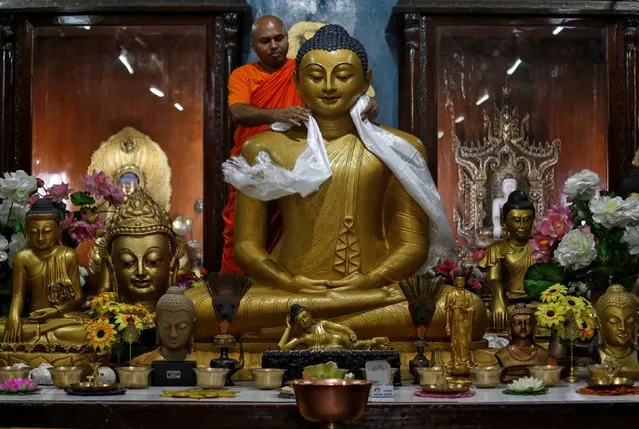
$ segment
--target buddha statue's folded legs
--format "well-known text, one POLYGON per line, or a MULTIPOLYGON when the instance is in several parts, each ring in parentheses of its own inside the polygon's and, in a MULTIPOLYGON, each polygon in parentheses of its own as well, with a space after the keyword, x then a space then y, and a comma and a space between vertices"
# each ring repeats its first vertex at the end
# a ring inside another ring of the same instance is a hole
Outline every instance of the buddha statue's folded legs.
MULTIPOLYGON (((38 344, 68 346, 77 346, 86 342, 86 332, 85 325, 86 315, 79 314, 75 315, 70 314, 62 318, 45 320, 41 324, 30 319, 22 319, 21 326, 20 343, 25 344, 38 344)), ((0 323, 0 338, 4 338, 5 331, 5 327, 4 323, 0 323)))

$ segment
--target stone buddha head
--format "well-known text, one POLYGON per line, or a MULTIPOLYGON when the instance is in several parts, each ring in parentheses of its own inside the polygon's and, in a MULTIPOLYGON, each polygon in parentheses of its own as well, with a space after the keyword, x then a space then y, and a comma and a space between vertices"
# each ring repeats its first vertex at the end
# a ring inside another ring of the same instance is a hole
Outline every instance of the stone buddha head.
POLYGON ((518 303, 509 311, 510 333, 511 343, 514 342, 526 340, 534 343, 534 333, 536 322, 534 312, 524 303, 518 303))
POLYGON ((164 294, 170 284, 174 284, 180 259, 185 253, 183 240, 172 231, 168 213, 141 188, 137 187, 111 217, 107 228, 108 232, 98 243, 102 265, 101 290, 115 290, 124 302, 140 302, 152 311, 156 301, 164 294))
POLYGON ((184 289, 176 286, 172 286, 167 289, 165 294, 161 296, 156 305, 156 330, 161 349, 162 356, 170 360, 178 360, 183 359, 190 352, 194 340, 195 314, 195 307, 191 299, 184 294, 184 289))
POLYGON ((47 199, 41 198, 34 202, 25 217, 25 225, 27 240, 27 247, 39 251, 46 251, 60 244, 60 229, 59 225, 60 221, 59 213, 51 201, 47 199))
POLYGON ((502 220, 508 233, 508 238, 521 242, 527 242, 530 237, 535 218, 535 209, 533 204, 525 193, 521 191, 514 191, 508 196, 508 200, 504 203, 502 211, 502 220))
POLYGON ((314 36, 302 45, 296 57, 296 68, 295 79, 300 96, 307 107, 318 117, 333 118, 348 115, 349 110, 356 102, 360 96, 366 93, 371 83, 372 73, 368 66, 368 60, 366 52, 362 44, 350 36, 345 29, 338 25, 329 24, 324 26, 317 31, 314 36))
POLYGON ((600 297, 595 306, 596 316, 596 324, 599 335, 599 342, 607 349, 611 348, 620 351, 631 350, 636 343, 637 335, 637 304, 635 298, 620 285, 611 285, 604 294, 600 297))

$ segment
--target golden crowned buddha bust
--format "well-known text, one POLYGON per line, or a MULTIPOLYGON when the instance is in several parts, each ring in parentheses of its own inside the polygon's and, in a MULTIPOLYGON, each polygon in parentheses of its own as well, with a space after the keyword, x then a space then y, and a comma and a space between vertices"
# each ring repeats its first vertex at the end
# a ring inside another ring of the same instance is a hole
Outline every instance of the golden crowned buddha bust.
MULTIPOLYGON (((360 338, 388 337, 392 340, 413 339, 414 333, 406 300, 397 282, 417 272, 430 256, 428 235, 429 219, 425 212, 429 206, 445 220, 431 230, 430 245, 440 250, 450 248, 440 238, 447 235, 452 248, 452 237, 436 187, 425 205, 418 204, 398 177, 397 169, 407 171, 412 165, 406 161, 400 166, 373 152, 372 145, 363 139, 355 126, 373 126, 363 122, 356 110, 370 83, 371 76, 364 47, 339 26, 326 25, 301 47, 297 57, 296 81, 301 98, 312 114, 308 127, 322 135, 316 140, 304 127, 296 127, 284 132, 267 131, 248 139, 242 150, 243 163, 250 169, 266 157, 288 176, 295 173, 295 165, 308 150, 324 151, 329 177, 304 196, 299 193, 283 193, 273 198, 283 215, 283 232, 275 248, 270 253, 266 247, 267 201, 249 195, 250 189, 238 189, 235 224, 235 257, 253 284, 241 301, 230 333, 254 333, 257 339, 278 341, 285 329, 284 322, 293 303, 302 306, 317 317, 348 327, 360 338)), ((424 159, 424 147, 417 138, 395 129, 375 127, 375 132, 387 138, 382 144, 389 151, 401 146, 411 162, 422 162, 417 179, 430 178, 424 159)), ((202 288, 194 288, 186 292, 195 300, 198 316, 196 341, 211 339, 216 334, 210 295, 202 288)))
POLYGON ((528 268, 533 265, 532 250, 529 241, 535 217, 535 209, 525 193, 518 191, 512 191, 502 209, 502 217, 507 233, 507 238, 492 244, 487 248, 484 256, 479 262, 480 266, 488 269, 487 279, 492 295, 491 313, 492 317, 492 327, 499 332, 506 328, 506 305, 527 298, 524 286, 524 277, 528 268))
POLYGON ((183 240, 173 232, 168 214, 165 209, 152 199, 144 189, 137 187, 111 217, 107 227, 107 234, 96 243, 99 249, 101 263, 100 282, 100 291, 115 291, 123 303, 141 303, 152 312, 158 299, 163 295, 169 286, 175 283, 180 258, 186 253, 183 240))
POLYGON ((84 321, 89 318, 79 311, 83 299, 79 273, 78 258, 74 250, 60 244, 59 213, 48 199, 37 199, 26 214, 25 223, 27 238, 27 246, 18 252, 13 260, 12 271, 13 293, 10 310, 5 324, 0 326, 0 337, 6 343, 25 343, 67 347, 84 345, 86 335, 84 321), (31 304, 28 320, 21 318, 26 300, 30 297, 31 304))
POLYGON ((625 291, 623 286, 617 284, 610 286, 607 290, 599 299, 595 305, 596 317, 596 324, 599 342, 598 354, 602 363, 615 364, 622 367, 621 372, 625 370, 636 373, 639 369, 636 350, 637 334, 637 304, 633 295, 625 291))

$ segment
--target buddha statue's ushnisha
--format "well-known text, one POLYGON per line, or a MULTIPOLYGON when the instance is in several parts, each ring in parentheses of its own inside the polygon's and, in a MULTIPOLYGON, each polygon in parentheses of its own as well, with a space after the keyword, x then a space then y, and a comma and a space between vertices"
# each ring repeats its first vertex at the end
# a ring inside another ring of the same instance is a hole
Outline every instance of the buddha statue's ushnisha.
POLYGON ((503 220, 507 234, 507 238, 492 244, 487 248, 484 256, 479 262, 480 266, 488 269, 487 279, 492 295, 491 313, 493 330, 501 331, 506 328, 506 311, 507 301, 511 304, 519 300, 526 299, 527 295, 524 288, 524 277, 528 268, 533 265, 532 250, 529 241, 535 217, 534 205, 529 200, 526 194, 520 191, 513 191, 509 196, 508 200, 503 206, 503 220))
POLYGON ((132 365, 149 365, 156 360, 167 360, 174 361, 191 360, 191 353, 194 340, 195 314, 195 308, 193 302, 184 293, 184 288, 172 285, 157 302, 155 321, 157 335, 160 345, 158 349, 140 356, 133 359, 132 365))
POLYGON ((182 239, 172 231, 168 213, 147 194, 142 188, 138 187, 131 193, 127 199, 110 218, 106 235, 97 241, 101 261, 100 292, 111 291, 117 292, 120 301, 128 303, 140 303, 153 313, 155 304, 171 284, 175 283, 180 258, 186 253, 182 239))
POLYGON ((595 305, 596 317, 596 324, 599 342, 598 354, 602 364, 612 364, 620 366, 622 374, 625 370, 634 372, 639 371, 636 348, 637 334, 637 304, 633 295, 625 291, 623 286, 617 284, 610 286, 607 290, 599 299, 595 305))
MULTIPOLYGON (((347 326, 359 337, 385 336, 394 339, 412 339, 414 333, 406 302, 397 282, 417 272, 430 257, 436 257, 437 251, 452 249, 452 234, 445 218, 442 204, 424 161, 424 147, 417 138, 395 129, 375 127, 375 133, 389 139, 380 143, 388 153, 401 147, 406 156, 402 165, 385 161, 371 150, 370 139, 363 137, 357 127, 374 126, 357 114, 361 98, 370 85, 371 75, 364 47, 339 26, 325 25, 299 49, 295 78, 301 98, 312 113, 308 128, 296 127, 284 132, 267 131, 247 140, 242 151, 243 163, 249 169, 266 158, 288 177, 295 174, 295 166, 309 151, 318 150, 323 164, 328 166, 328 176, 314 189, 304 194, 284 191, 274 198, 283 217, 283 232, 275 248, 269 253, 266 244, 267 222, 267 201, 249 196, 251 189, 238 187, 235 226, 235 257, 253 284, 242 300, 231 330, 235 332, 254 333, 261 340, 278 340, 285 328, 284 322, 292 304, 301 305, 316 316, 347 326), (423 166, 414 177, 419 180, 431 180, 429 185, 419 184, 418 189, 432 192, 429 197, 417 201, 400 180, 396 170, 406 171, 419 161, 423 166), (316 130, 320 137, 317 141, 310 130, 316 130), (429 219, 433 226, 428 240, 429 219), (440 213, 444 223, 436 223, 440 213)), ((198 318, 195 337, 198 341, 213 338, 215 325, 210 297, 205 289, 195 288, 188 291, 196 303, 198 318)))
POLYGON ((343 325, 326 320, 314 320, 310 312, 305 308, 295 303, 291 308, 290 314, 287 317, 285 331, 278 345, 280 349, 285 351, 294 349, 301 345, 309 349, 317 350, 362 349, 390 349, 390 344, 389 339, 385 337, 378 337, 367 340, 358 340, 356 334, 349 328, 343 325), (291 337, 291 333, 294 327, 298 327, 301 331, 299 336, 295 337, 291 337))
POLYGON ((509 314, 510 330, 510 341, 508 345, 495 353, 495 356, 502 367, 506 368, 501 378, 506 381, 510 381, 528 375, 526 367, 530 366, 554 364, 556 363, 550 355, 549 351, 540 345, 536 344, 534 334, 536 323, 534 312, 524 303, 518 303, 511 307, 509 314))
POLYGON ((27 237, 27 246, 18 252, 13 260, 12 271, 13 294, 9 313, 5 324, 0 326, 0 337, 6 343, 31 343, 65 347, 72 346, 83 346, 86 342, 86 333, 84 323, 89 318, 79 311, 83 300, 79 271, 78 258, 74 250, 60 244, 59 213, 48 199, 39 199, 34 202, 25 219, 25 226, 27 237), (28 319, 20 319, 28 296, 32 302, 28 319))

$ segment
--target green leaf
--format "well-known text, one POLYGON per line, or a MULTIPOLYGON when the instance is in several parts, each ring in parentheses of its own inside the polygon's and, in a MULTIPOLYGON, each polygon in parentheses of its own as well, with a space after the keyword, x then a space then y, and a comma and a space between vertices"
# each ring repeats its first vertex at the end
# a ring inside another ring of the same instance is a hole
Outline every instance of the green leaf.
POLYGON ((525 291, 530 299, 539 300, 542 292, 555 284, 566 284, 566 277, 563 269, 555 263, 542 263, 538 264, 535 264, 528 268, 524 280, 525 291))
POLYGON ((96 203, 95 199, 87 192, 82 192, 78 191, 80 192, 75 192, 71 194, 71 201, 75 206, 92 205, 96 203))

